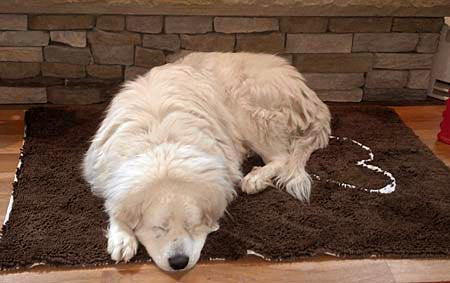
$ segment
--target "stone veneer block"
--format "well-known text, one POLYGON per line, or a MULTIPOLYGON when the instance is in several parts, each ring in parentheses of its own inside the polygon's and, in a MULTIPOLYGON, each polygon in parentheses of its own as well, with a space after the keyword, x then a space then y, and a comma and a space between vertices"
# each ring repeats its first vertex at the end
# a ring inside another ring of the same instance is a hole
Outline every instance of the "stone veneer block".
POLYGON ((415 17, 413 18, 395 18, 393 22, 392 31, 405 32, 413 32, 428 33, 426 32, 435 33, 439 33, 444 23, 444 18, 425 18, 415 17))
POLYGON ((132 65, 134 62, 134 45, 115 45, 111 46, 105 45, 93 45, 91 47, 95 63, 99 64, 114 65, 132 65))
POLYGON ((388 17, 338 17, 330 19, 329 30, 332 32, 337 32, 341 33, 352 32, 375 33, 382 32, 390 32, 392 24, 392 18, 388 17))
POLYGON ((164 53, 160 50, 156 50, 144 48, 138 46, 136 47, 135 60, 135 64, 136 66, 145 67, 149 67, 149 68, 162 65, 165 64, 165 57, 164 53))
POLYGON ((402 88, 406 86, 408 79, 408 71, 403 71, 381 70, 373 70, 375 71, 368 72, 367 75, 365 87, 368 88, 402 88))
POLYGON ((315 90, 350 90, 356 88, 362 87, 365 82, 363 73, 302 73, 305 78, 308 86, 315 90))
POLYGON ((432 66, 433 54, 397 54, 379 53, 375 54, 374 68, 385 69, 431 69, 432 66))
POLYGON ((44 48, 45 59, 47 62, 64 63, 84 65, 91 64, 93 60, 89 48, 75 48, 63 46, 58 46, 54 45, 52 46, 48 46, 44 48))
POLYGON ((132 65, 134 62, 134 46, 140 44, 141 40, 139 34, 131 33, 115 33, 99 31, 88 32, 88 42, 90 43, 95 63, 99 64, 116 65, 132 65))
POLYGON ((103 16, 98 16, 96 22, 96 28, 107 31, 120 31, 124 30, 125 26, 125 18, 124 16, 116 15, 101 15, 103 16))
POLYGON ((119 46, 124 45, 139 45, 141 42, 140 35, 136 33, 123 32, 121 33, 110 32, 98 31, 88 32, 88 42, 94 45, 98 44, 111 45, 119 46))
POLYGON ((200 33, 198 34, 204 33, 211 32, 213 28, 213 18, 206 16, 166 16, 164 24, 166 33, 186 33, 191 34, 200 33))
POLYGON ((47 92, 48 102, 54 104, 58 104, 73 105, 77 104, 79 105, 99 103, 104 101, 102 94, 100 89, 87 87, 72 87, 58 86, 48 87, 47 92))
POLYGON ((372 69, 373 59, 373 55, 369 53, 354 53, 346 54, 343 53, 339 54, 294 54, 294 61, 293 65, 301 72, 321 73, 358 73, 367 72, 372 69))
POLYGON ((286 49, 286 53, 350 53, 352 48, 352 34, 287 34, 286 49))
POLYGON ((130 31, 145 33, 159 33, 162 31, 163 25, 163 17, 161 16, 127 16, 126 19, 126 29, 130 31))
POLYGON ((133 65, 134 61, 134 45, 114 45, 110 46, 106 45, 91 45, 92 53, 94 57, 94 62, 98 64, 113 65, 133 65))
POLYGON ((27 15, 4 14, 3 14, 0 14, 0 30, 20 30, 24 31, 27 30, 28 21, 27 19, 27 15))
POLYGON ((272 33, 264 34, 238 34, 237 36, 236 51, 258 52, 269 53, 275 53, 282 52, 284 48, 284 34, 276 32, 272 33))
POLYGON ((278 31, 279 27, 278 18, 266 17, 214 17, 214 29, 216 32, 227 33, 246 33, 259 32, 274 31, 278 31))
POLYGON ((50 34, 51 41, 65 44, 74 47, 79 47, 81 48, 86 47, 86 32, 84 31, 51 31, 50 34))
POLYGON ((45 88, 37 87, 0 87, 0 104, 30 104, 47 103, 47 94, 45 88))
POLYGON ((363 101, 391 101, 414 100, 425 100, 427 96, 426 94, 426 90, 410 89, 405 88, 399 89, 369 89, 365 88, 363 96, 363 101))
POLYGON ((355 33, 353 40, 353 46, 352 51, 355 52, 410 52, 415 51, 420 36, 416 33, 355 33))
POLYGON ((94 27, 95 19, 94 15, 31 15, 29 25, 30 29, 49 30, 69 30, 86 29, 90 29, 94 27))
POLYGON ((125 76, 124 76, 126 81, 133 80, 137 78, 137 77, 145 74, 151 69, 147 68, 140 67, 134 66, 127 66, 125 69, 125 76))
POLYGON ((419 53, 434 53, 437 51, 440 37, 440 34, 436 33, 422 33, 424 34, 419 34, 419 43, 418 43, 416 51, 419 53))
POLYGON ((0 33, 0 46, 44 46, 48 45, 49 41, 49 35, 47 32, 39 31, 4 31, 0 33))
POLYGON ((43 57, 42 48, 38 47, 0 47, 0 61, 25 62, 43 62, 43 57))
POLYGON ((19 79, 28 78, 40 75, 40 63, 31 63, 11 62, 0 62, 0 79, 19 79))
POLYGON ((175 34, 169 34, 149 35, 147 34, 143 36, 143 41, 142 43, 143 47, 173 51, 174 51, 180 48, 180 40, 179 35, 175 34))
POLYGON ((122 77, 122 67, 119 65, 86 65, 86 70, 89 76, 101 79, 121 79, 122 77))
POLYGON ((321 90, 317 91, 317 94, 319 98, 323 101, 334 102, 360 102, 362 99, 363 95, 363 91, 359 88, 354 88, 356 89, 344 90, 321 90))
POLYGON ((328 18, 324 17, 282 17, 280 21, 280 31, 288 33, 322 33, 327 31, 328 22, 328 18))
POLYGON ((208 52, 215 51, 228 52, 232 52, 234 48, 235 42, 235 35, 226 35, 222 34, 208 33, 209 34, 193 35, 181 35, 181 46, 183 49, 208 52))
POLYGON ((428 89, 431 77, 431 71, 427 70, 411 70, 409 76, 408 82, 407 84, 407 88, 414 89, 428 89))
POLYGON ((44 62, 41 67, 43 76, 51 77, 66 78, 82 78, 86 76, 85 68, 83 65, 79 65, 62 63, 56 63, 44 62))

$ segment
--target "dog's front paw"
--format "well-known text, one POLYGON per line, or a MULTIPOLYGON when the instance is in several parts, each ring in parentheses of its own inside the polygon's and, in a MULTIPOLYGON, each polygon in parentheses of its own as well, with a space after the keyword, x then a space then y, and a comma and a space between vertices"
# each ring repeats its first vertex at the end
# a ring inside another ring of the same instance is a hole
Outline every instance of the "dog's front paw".
POLYGON ((261 169, 262 171, 264 167, 255 167, 252 171, 245 176, 241 181, 241 189, 248 194, 255 194, 259 192, 272 185, 271 180, 266 178, 262 173, 261 175, 261 169))
POLYGON ((118 262, 122 261, 127 262, 132 258, 133 258, 137 251, 138 246, 138 242, 135 236, 128 233, 129 232, 123 231, 110 229, 108 232, 108 246, 107 250, 111 257, 114 261, 118 262))

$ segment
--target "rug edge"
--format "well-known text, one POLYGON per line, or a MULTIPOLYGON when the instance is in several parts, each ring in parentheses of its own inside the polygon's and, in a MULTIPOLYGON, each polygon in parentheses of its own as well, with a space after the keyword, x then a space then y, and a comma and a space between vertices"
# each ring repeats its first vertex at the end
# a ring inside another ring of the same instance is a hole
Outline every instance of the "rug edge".
POLYGON ((16 170, 12 184, 12 189, 10 194, 10 198, 7 209, 5 213, 1 231, 0 232, 0 239, 2 238, 6 225, 8 224, 9 218, 12 212, 14 200, 14 194, 20 175, 22 170, 24 166, 24 161, 23 163, 24 156, 23 152, 27 136, 27 123, 26 121, 29 110, 25 110, 24 127, 22 140, 22 144, 19 150, 19 158, 18 163, 16 167, 16 170))

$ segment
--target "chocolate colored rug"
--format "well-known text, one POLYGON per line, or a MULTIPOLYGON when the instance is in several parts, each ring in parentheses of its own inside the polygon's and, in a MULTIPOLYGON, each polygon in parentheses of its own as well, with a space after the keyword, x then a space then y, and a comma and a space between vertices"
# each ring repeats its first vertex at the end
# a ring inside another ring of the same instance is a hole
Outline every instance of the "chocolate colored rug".
MULTIPOLYGON (((405 126, 394 112, 386 108, 370 106, 333 106, 333 136, 329 147, 314 154, 307 167, 315 179, 310 204, 302 204, 283 191, 272 188, 256 195, 248 196, 241 193, 229 208, 231 216, 223 217, 220 230, 209 235, 202 254, 202 259, 238 259, 253 251, 271 260, 291 260, 325 253, 345 257, 441 257, 450 255, 450 173, 448 168, 405 126)), ((17 174, 18 180, 14 186, 12 210, 8 221, 3 227, 0 243, 0 267, 6 269, 42 263, 54 265, 87 265, 112 263, 106 251, 105 229, 107 225, 106 216, 102 209, 102 202, 94 197, 80 175, 80 162, 101 117, 101 111, 86 107, 81 110, 35 109, 26 114, 27 127, 21 167, 17 174)), ((261 161, 253 156, 244 165, 246 171, 261 161)), ((140 261, 149 259, 143 248, 133 260, 140 261)))

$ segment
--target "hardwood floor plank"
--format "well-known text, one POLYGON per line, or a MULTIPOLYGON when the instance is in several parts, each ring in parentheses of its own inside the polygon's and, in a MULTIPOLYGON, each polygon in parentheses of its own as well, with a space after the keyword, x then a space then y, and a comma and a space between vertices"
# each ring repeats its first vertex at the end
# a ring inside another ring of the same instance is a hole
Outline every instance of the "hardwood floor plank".
POLYGON ((7 274, 2 277, 2 282, 46 282, 150 282, 154 283, 177 282, 280 282, 288 283, 295 282, 325 283, 330 282, 371 282, 375 283, 380 282, 386 283, 395 282, 388 266, 383 260, 330 260, 319 262, 308 262, 276 264, 268 263, 249 264, 227 263, 198 264, 195 269, 185 273, 169 274, 161 271, 152 264, 141 264, 119 265, 115 267, 108 267, 95 269, 73 270, 68 271, 54 270, 43 273, 36 271, 7 274))
POLYGON ((396 281, 400 283, 407 282, 435 282, 450 281, 450 260, 446 259, 440 260, 435 259, 419 260, 413 260, 388 260, 387 264, 390 268, 396 281))
POLYGON ((0 283, 17 283, 21 282, 32 283, 80 283, 103 282, 115 282, 113 281, 102 281, 102 272, 98 270, 89 270, 66 270, 47 272, 41 272, 29 271, 21 273, 16 273, 4 275, 0 277, 0 283))
POLYGON ((0 154, 17 153, 20 149, 23 143, 23 135, 0 135, 0 154))
MULTIPOLYGON (((24 126, 24 111, 22 110, 0 110, 0 136, 3 135, 19 135, 23 136, 24 126)), ((0 137, 0 141, 2 140, 0 137)))
POLYGON ((11 172, 16 170, 18 163, 20 154, 18 150, 16 153, 0 154, 0 173, 11 172))
POLYGON ((6 135, 4 134, 12 135, 10 134, 17 135, 23 135, 24 130, 24 124, 22 120, 19 121, 17 120, 10 121, 0 120, 0 135, 6 135))
MULTIPOLYGON (((10 195, 0 195, 0 226, 3 225, 4 219, 6 215, 7 210, 10 200, 10 195)), ((1 278, 0 281, 1 283, 1 278)))
POLYGON ((0 120, 20 121, 23 121, 24 119, 24 110, 0 110, 0 120))
POLYGON ((422 141, 426 145, 446 164, 450 167, 450 145, 445 144, 437 140, 437 135, 440 130, 440 124, 442 120, 442 113, 445 109, 445 106, 440 105, 436 106, 406 106, 392 107, 397 113, 406 125, 408 125, 422 141))
POLYGON ((10 172, 12 171, 8 172, 0 173, 0 196, 5 195, 10 195, 11 193, 12 187, 12 183, 14 179, 15 172, 10 172))

